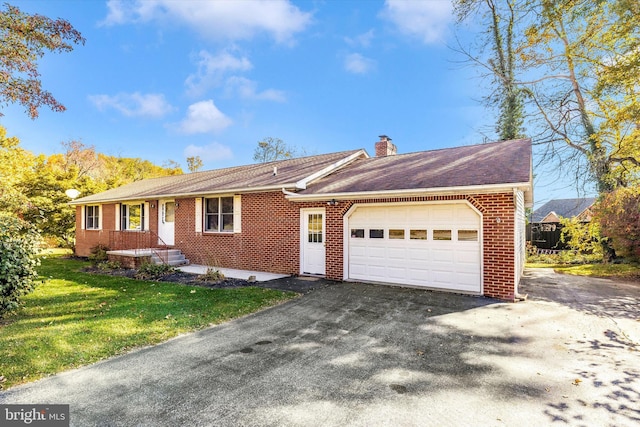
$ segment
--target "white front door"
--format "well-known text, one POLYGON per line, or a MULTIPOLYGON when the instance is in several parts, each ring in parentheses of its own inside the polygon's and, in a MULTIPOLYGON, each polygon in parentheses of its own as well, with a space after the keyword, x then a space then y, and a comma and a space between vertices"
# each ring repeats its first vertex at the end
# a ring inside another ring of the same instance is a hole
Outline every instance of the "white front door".
POLYGON ((175 201, 171 200, 163 200, 159 202, 159 213, 158 217, 159 221, 158 228, 158 244, 170 246, 174 245, 175 223, 175 201))
POLYGON ((301 209, 301 274, 325 275, 325 209, 301 209))

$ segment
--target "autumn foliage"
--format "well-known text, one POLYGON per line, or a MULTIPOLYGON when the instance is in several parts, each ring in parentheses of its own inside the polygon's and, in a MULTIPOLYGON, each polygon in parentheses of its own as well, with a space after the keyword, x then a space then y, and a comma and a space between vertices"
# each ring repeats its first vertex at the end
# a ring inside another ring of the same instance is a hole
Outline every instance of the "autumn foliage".
POLYGON ((0 103, 18 103, 24 106, 28 115, 35 119, 39 114, 39 109, 43 106, 48 106, 54 111, 60 112, 65 110, 64 106, 54 98, 52 94, 46 90, 42 86, 38 69, 38 61, 48 51, 53 53, 70 52, 75 44, 84 44, 85 40, 80 33, 67 21, 63 19, 53 19, 37 14, 30 15, 11 5, 5 4, 5 9, 0 11, 0 103))
POLYGON ((610 245, 615 250, 616 254, 630 261, 640 262, 640 187, 619 188, 612 192, 605 195, 596 206, 594 212, 594 218, 600 225, 602 236, 608 239, 610 245))

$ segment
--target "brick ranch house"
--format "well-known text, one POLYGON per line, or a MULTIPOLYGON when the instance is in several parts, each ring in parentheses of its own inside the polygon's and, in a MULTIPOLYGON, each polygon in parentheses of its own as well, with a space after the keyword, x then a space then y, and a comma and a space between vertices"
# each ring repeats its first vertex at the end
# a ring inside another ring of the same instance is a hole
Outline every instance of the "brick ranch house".
POLYGON ((530 140, 514 140, 397 155, 391 139, 383 135, 375 145, 376 157, 371 157, 363 149, 143 180, 76 200, 76 253, 80 256, 89 256, 91 248, 99 244, 115 249, 130 249, 148 246, 172 247, 181 250, 192 263, 239 269, 298 275, 319 275, 332 280, 374 282, 452 291, 512 300, 516 299, 525 256, 525 207, 532 204, 532 157, 530 140))

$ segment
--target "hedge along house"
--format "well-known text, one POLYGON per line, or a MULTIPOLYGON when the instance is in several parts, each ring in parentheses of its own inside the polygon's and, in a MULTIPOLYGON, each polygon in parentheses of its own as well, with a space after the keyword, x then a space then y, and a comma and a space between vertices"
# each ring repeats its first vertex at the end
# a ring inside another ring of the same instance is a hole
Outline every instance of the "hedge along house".
POLYGON ((398 155, 391 139, 383 135, 375 145, 376 157, 371 157, 363 149, 144 180, 76 200, 76 254, 86 257, 97 244, 123 249, 164 246, 180 249, 193 263, 276 273, 323 276, 331 280, 376 282, 461 292, 511 300, 517 298, 517 286, 524 268, 525 244, 525 207, 532 204, 532 160, 530 140, 515 140, 398 155))

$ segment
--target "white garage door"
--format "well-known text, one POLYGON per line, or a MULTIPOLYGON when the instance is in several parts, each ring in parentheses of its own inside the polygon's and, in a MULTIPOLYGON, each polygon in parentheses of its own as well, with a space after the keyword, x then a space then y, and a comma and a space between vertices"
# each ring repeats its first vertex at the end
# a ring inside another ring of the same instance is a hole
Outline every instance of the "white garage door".
POLYGON ((479 214, 465 203, 447 204, 397 205, 375 206, 357 206, 348 218, 348 279, 383 282, 452 290, 481 294, 481 223, 479 214))

